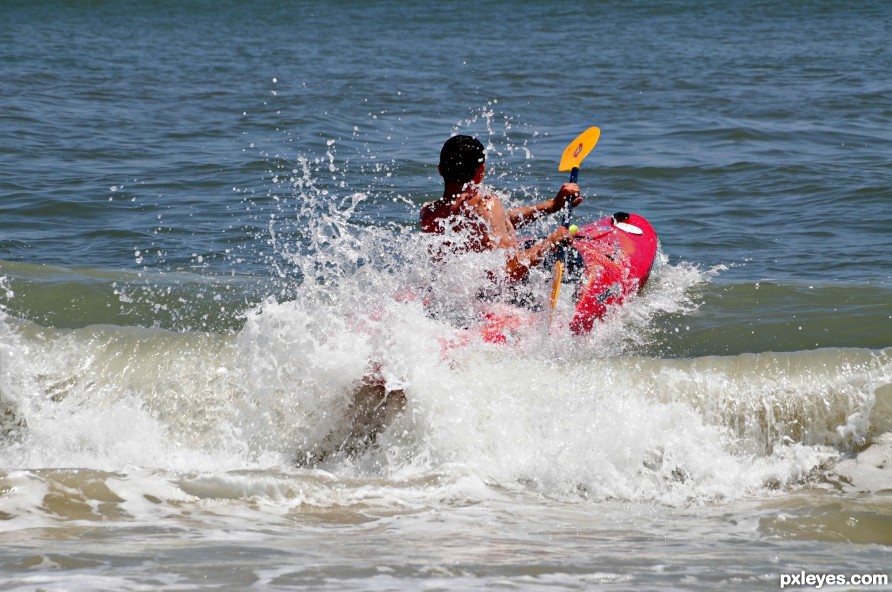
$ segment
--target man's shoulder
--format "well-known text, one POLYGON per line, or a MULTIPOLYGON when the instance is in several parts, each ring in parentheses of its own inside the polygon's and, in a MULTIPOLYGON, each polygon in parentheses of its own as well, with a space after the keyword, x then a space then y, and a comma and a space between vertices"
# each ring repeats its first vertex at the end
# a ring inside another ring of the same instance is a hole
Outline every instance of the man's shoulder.
POLYGON ((442 199, 429 202, 422 205, 419 215, 422 222, 428 219, 444 218, 449 216, 475 214, 487 217, 493 212, 503 209, 501 200, 496 194, 476 193, 464 193, 450 202, 442 199))
POLYGON ((436 200, 423 204, 419 213, 419 221, 423 232, 438 232, 440 229, 441 220, 447 217, 448 213, 444 212, 444 206, 448 211, 448 204, 444 204, 441 200, 436 200))
POLYGON ((485 212, 501 211, 504 207, 500 197, 498 195, 489 193, 479 193, 475 198, 473 205, 478 211, 485 212))
POLYGON ((423 204, 420 210, 419 215, 422 221, 428 218, 436 217, 442 209, 444 204, 438 200, 434 200, 423 204))

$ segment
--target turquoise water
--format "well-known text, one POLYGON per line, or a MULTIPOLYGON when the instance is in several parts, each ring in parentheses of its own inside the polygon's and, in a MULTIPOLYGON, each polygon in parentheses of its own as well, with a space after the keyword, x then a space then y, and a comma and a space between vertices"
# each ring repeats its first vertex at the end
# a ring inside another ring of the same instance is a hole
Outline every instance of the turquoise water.
MULTIPOLYGON (((69 4, 5 8, 5 85, 2 261, 103 271, 175 270, 265 278, 279 254, 263 250, 271 211, 298 236, 297 210, 311 216, 359 191, 368 196, 350 219, 356 224, 413 226, 419 205, 440 190, 434 166, 442 139, 455 129, 482 135, 493 146, 489 159, 493 184, 519 194, 547 195, 561 182, 554 165, 567 139, 593 123, 605 131, 581 178, 590 197, 577 216, 589 218, 621 209, 645 213, 659 231, 670 262, 725 268, 716 280, 748 292, 757 281, 793 289, 818 284, 810 294, 826 312, 834 304, 863 309, 850 316, 864 321, 816 342, 820 346, 885 346, 892 327, 888 314, 889 173, 887 12, 881 4, 854 9, 842 4, 763 6, 754 12, 737 5, 682 4, 679 10, 604 4, 581 17, 540 5, 478 7, 459 36, 438 26, 453 10, 431 5, 408 10, 397 4, 315 6, 311 4, 234 5, 210 10, 154 5, 82 7, 69 4), (308 168, 303 188, 275 182, 303 160, 308 168), (303 189, 330 193, 306 210, 303 189), (527 31, 524 43, 502 44, 511 31, 527 31), (381 35, 385 23, 401 23, 400 35, 381 35)), ((56 325, 75 325, 120 320, 81 309, 58 315, 65 292, 39 309, 29 295, 10 303, 12 310, 56 325)), ((751 316, 751 308, 723 299, 718 316, 751 316)), ((813 339, 783 346, 783 350, 815 347, 813 339)), ((739 341, 728 353, 764 347, 739 341)), ((29 284, 41 282, 24 272, 11 279, 29 284)), ((811 297, 796 302, 811 310, 811 297)), ((806 319, 821 325, 820 313, 806 319)))
POLYGON ((0 447, 1 589, 289 589, 478 589, 501 584, 518 589, 776 589, 781 572, 880 573, 889 564, 890 472, 892 304, 892 95, 889 4, 831 2, 494 3, 300 2, 85 2, 3 3, 0 32, 0 400, 5 410, 0 447), (452 132, 472 133, 488 144, 487 183, 513 204, 550 197, 564 180, 556 165, 566 144, 591 124, 603 130, 579 177, 586 201, 573 215, 584 221, 623 209, 647 216, 662 238, 661 271, 644 293, 585 338, 534 331, 507 350, 474 344, 444 363, 440 344, 457 330, 390 296, 430 274, 416 225, 419 207, 442 191, 435 167, 440 145, 452 132), (372 359, 382 361, 386 383, 407 393, 408 410, 367 453, 308 468, 294 461, 345 423, 347 404, 372 359))

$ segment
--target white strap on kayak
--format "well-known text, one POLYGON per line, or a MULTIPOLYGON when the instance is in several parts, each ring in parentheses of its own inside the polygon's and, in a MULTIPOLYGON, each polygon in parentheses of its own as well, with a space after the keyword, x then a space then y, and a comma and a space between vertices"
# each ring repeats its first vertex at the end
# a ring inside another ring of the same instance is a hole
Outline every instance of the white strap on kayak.
POLYGON ((643 230, 636 226, 628 223, 622 222, 614 222, 615 226, 620 229, 628 233, 636 235, 643 235, 643 230))

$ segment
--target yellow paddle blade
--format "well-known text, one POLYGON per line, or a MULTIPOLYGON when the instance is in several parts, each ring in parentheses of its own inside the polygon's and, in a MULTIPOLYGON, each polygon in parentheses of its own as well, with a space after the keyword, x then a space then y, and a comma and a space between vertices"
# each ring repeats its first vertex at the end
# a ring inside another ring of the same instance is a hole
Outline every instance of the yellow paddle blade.
POLYGON ((555 310, 560 292, 563 270, 563 264, 560 260, 555 263, 553 275, 553 279, 551 289, 551 293, 550 310, 555 310))
POLYGON ((578 168, 583 160, 591 151, 595 146, 600 136, 600 129, 597 127, 590 127, 569 144, 564 151, 559 167, 559 171, 569 171, 576 167, 578 168))

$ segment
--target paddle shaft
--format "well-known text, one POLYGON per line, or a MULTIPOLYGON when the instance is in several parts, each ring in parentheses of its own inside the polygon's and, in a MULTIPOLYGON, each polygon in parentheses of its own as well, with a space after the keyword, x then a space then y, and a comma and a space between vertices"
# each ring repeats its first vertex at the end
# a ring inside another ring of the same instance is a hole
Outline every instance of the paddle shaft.
MULTIPOLYGON (((574 196, 570 196, 567 202, 567 207, 563 222, 563 226, 569 229, 572 213, 574 196)), ((561 274, 566 266, 567 258, 567 249, 565 245, 561 244, 559 247, 559 257, 562 265, 561 274)), ((577 166, 572 168, 569 180, 570 183, 576 183, 578 179, 579 169, 577 166)))
MULTIPOLYGON (((570 197, 569 201, 567 203, 567 210, 565 214, 564 221, 564 226, 569 228, 573 204, 574 197, 570 197)), ((577 183, 578 179, 579 169, 578 167, 573 167, 570 174, 569 183, 577 183)))
MULTIPOLYGON (((549 326, 551 321, 551 312, 555 308, 560 291, 560 286, 563 274, 567 261, 567 250, 566 245, 562 244, 558 246, 558 254, 553 273, 553 281, 550 304, 549 321, 549 326)), ((574 197, 571 195, 567 203, 567 207, 563 222, 563 226, 569 229, 572 213, 574 197)), ((571 171, 569 183, 576 183, 578 178, 579 168, 574 166, 571 171)))

